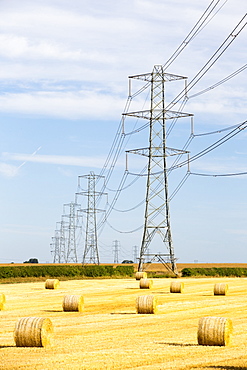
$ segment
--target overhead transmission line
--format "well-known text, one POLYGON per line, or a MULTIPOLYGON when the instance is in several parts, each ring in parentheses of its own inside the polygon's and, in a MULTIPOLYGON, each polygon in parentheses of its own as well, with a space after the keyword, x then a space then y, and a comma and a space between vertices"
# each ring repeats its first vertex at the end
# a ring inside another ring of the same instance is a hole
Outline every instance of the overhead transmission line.
POLYGON ((210 174, 198 173, 190 172, 191 175, 194 175, 208 177, 225 177, 236 176, 247 175, 247 171, 245 172, 232 173, 224 174, 210 174))
POLYGON ((212 90, 213 89, 217 87, 226 82, 237 75, 242 72, 247 68, 247 63, 240 68, 229 75, 223 79, 212 85, 211 86, 192 95, 188 96, 188 99, 190 99, 205 93, 212 90))
MULTIPOLYGON (((215 8, 221 0, 216 0, 218 1, 213 0, 203 13, 192 29, 177 49, 173 54, 171 58, 166 62, 165 66, 170 65, 177 57, 182 51, 192 40, 205 25, 205 23, 209 16, 211 15, 215 8)), ((122 123, 123 117, 121 120, 111 148, 104 165, 100 173, 101 177, 103 175, 109 165, 115 149, 115 145, 119 145, 117 141, 121 141, 121 133, 122 123)), ((137 95, 133 95, 128 97, 125 107, 124 112, 127 112, 132 99, 137 95)), ((115 167, 115 161, 113 158, 110 168, 115 167)), ((138 93, 144 89, 142 88, 138 93)), ((222 6, 227 2, 225 1, 222 6)), ((106 178, 106 183, 108 182, 106 178)), ((145 125, 145 127, 147 126, 149 125, 145 125)), ((110 177, 108 174, 108 178, 110 177)))
MULTIPOLYGON (((229 0, 227 0, 222 4, 220 8, 216 10, 214 14, 213 13, 215 9, 220 2, 222 0, 212 0, 208 7, 205 10, 202 15, 182 42, 172 55, 163 66, 164 70, 168 68, 175 60, 188 45, 205 27, 214 17, 222 8, 226 3, 229 0), (211 16, 209 20, 208 18, 211 16)), ((149 85, 149 83, 147 83, 139 90, 134 94, 133 93, 132 98, 136 97, 136 96, 144 91, 149 85)))
POLYGON ((223 4, 212 16, 209 20, 208 19, 215 9, 220 2, 222 0, 219 0, 215 2, 215 0, 213 0, 206 9, 189 33, 180 45, 172 55, 163 66, 164 69, 167 69, 179 55, 183 50, 198 34, 213 18, 225 4, 228 1, 226 0, 223 4), (207 19, 208 21, 206 24, 207 19))
POLYGON ((244 21, 247 16, 247 12, 243 17, 230 33, 228 36, 216 51, 207 62, 201 69, 193 78, 187 85, 186 89, 183 89, 172 101, 168 106, 167 109, 169 109, 180 101, 183 97, 187 95, 188 91, 190 91, 202 78, 208 71, 216 62, 222 55, 246 26, 246 21, 244 24, 244 21))
MULTIPOLYGON (((196 160, 215 149, 229 140, 233 137, 235 136, 243 130, 247 128, 247 120, 236 126, 231 127, 235 127, 232 131, 220 139, 201 151, 193 156, 188 160, 186 160, 175 165, 176 166, 172 165, 168 170, 168 171, 172 171, 175 169, 180 168, 186 165, 191 162, 196 160)), ((160 174, 163 171, 157 171, 159 172, 152 173, 152 175, 160 174)), ((146 174, 141 174, 143 175, 138 175, 144 177, 148 175, 146 174)), ((131 173, 129 174, 136 175, 135 173, 131 173)))
MULTIPOLYGON (((188 91, 192 89, 216 62, 231 44, 240 33, 246 25, 246 22, 243 24, 245 18, 246 18, 247 14, 246 13, 237 25, 220 46, 213 55, 208 61, 187 85, 186 90, 182 90, 174 100, 169 104, 168 103, 167 109, 168 109, 178 103, 178 101, 184 98, 183 102, 180 104, 183 108, 189 98, 187 96, 188 91)), ((211 87, 202 91, 201 93, 205 92, 211 89, 216 87, 232 78, 245 69, 247 65, 241 66, 241 68, 217 83, 211 87)), ((169 135, 172 130, 176 122, 175 118, 169 128, 168 133, 169 135)), ((192 139, 195 135, 191 135, 188 140, 187 149, 192 139)), ((174 168, 174 165, 178 162, 181 157, 181 154, 180 157, 177 157, 172 168, 174 168)), ((184 42, 183 42, 177 50, 181 49, 184 42)), ((190 97, 196 96, 198 93, 190 97)), ((167 62, 166 64, 163 66, 167 66, 167 62)), ((176 52, 173 54, 176 55, 176 52)))
MULTIPOLYGON (((246 13, 245 15, 213 55, 209 60, 203 67, 194 77, 187 86, 186 91, 182 90, 178 96, 168 105, 167 109, 176 104, 184 97, 188 100, 187 95, 188 91, 192 89, 208 71, 226 50, 240 33, 246 24, 246 22, 243 26, 243 22, 246 16, 246 13)), ((104 187, 105 187, 110 178, 121 150, 121 148, 125 134, 122 133, 120 136, 120 131, 122 124, 122 120, 121 120, 118 131, 111 149, 101 173, 105 171, 110 161, 111 156, 113 155, 113 160, 112 160, 104 187), (112 154, 114 151, 116 144, 117 148, 114 155, 112 154), (119 135, 120 137, 119 141, 117 145, 118 137, 119 135)), ((209 11, 210 7, 213 5, 214 1, 212 1, 210 5, 206 10, 203 15, 197 23, 189 34, 185 40, 181 45, 181 51, 178 47, 179 54, 188 44, 196 35, 202 27, 205 22, 204 16, 208 11, 210 15, 220 1, 218 0, 211 10, 209 11), (189 36, 194 29, 193 37, 189 36), (200 25, 200 21, 202 22, 200 25)), ((107 218, 113 209, 122 189, 121 190, 121 185, 118 188, 117 193, 112 202, 105 216, 104 220, 107 220, 107 218)), ((129 96, 126 105, 125 111, 129 111, 128 110, 132 97, 129 96)), ((126 179, 125 173, 119 184, 124 184, 126 179)), ((174 54, 174 58, 178 57, 177 50, 174 54)), ((105 224, 101 222, 98 227, 99 228, 105 224)), ((170 62, 171 65, 171 59, 169 59, 169 63, 165 64, 166 68, 170 62)), ((172 168, 181 167, 181 165, 177 166, 172 168)), ((140 91, 145 91, 143 87, 140 91)), ((148 125, 144 125, 145 127, 148 125)))
MULTIPOLYGON (((224 136, 220 139, 206 148, 195 155, 191 157, 190 156, 189 162, 191 162, 196 160, 218 147, 235 136, 243 130, 247 128, 247 121, 244 121, 232 130, 231 132, 224 136)), ((189 161, 183 161, 176 165, 173 169, 181 167, 187 164, 188 162, 189 161)))

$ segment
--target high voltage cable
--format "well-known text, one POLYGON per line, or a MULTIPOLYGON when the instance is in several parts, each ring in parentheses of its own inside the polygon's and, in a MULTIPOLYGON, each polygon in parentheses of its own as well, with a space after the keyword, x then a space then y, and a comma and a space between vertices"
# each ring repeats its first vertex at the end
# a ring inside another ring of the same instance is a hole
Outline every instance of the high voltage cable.
POLYGON ((121 231, 115 228, 107 221, 106 222, 110 228, 112 228, 114 231, 125 234, 133 233, 137 231, 138 231, 143 228, 144 225, 142 225, 135 229, 130 231, 121 231))
MULTIPOLYGON (((245 15, 233 30, 230 34, 216 51, 206 64, 202 68, 194 77, 187 86, 186 91, 186 93, 194 87, 199 81, 208 71, 213 65, 220 57, 231 44, 243 29, 245 27, 246 23, 241 27, 235 35, 233 34, 238 28, 246 17, 246 13, 245 15), (221 51, 222 47, 226 44, 227 44, 225 48, 221 51), (213 63, 209 64, 211 60, 212 62, 213 63), (227 41, 230 40, 229 42, 227 41)), ((233 77, 237 74, 239 73, 247 67, 245 66, 244 66, 223 80, 213 86, 215 87, 233 77)), ((183 94, 184 97, 185 95, 184 90, 168 105, 167 109, 168 108, 172 105, 174 105, 178 102, 174 101, 183 94)), ((176 120, 173 120, 175 121, 171 124, 169 134, 176 122, 176 120)), ((186 103, 185 99, 182 103, 183 107, 186 103)))
POLYGON ((222 55, 236 38, 239 35, 246 25, 246 21, 242 26, 242 24, 247 15, 247 12, 224 41, 203 67, 201 69, 193 78, 188 84, 185 91, 185 89, 184 89, 176 96, 168 106, 167 109, 169 109, 180 101, 201 79, 216 62, 222 55))
MULTIPOLYGON (((199 134, 194 134, 190 136, 188 140, 185 144, 183 148, 185 151, 188 147, 193 138, 197 136, 207 135, 211 134, 220 133, 224 131, 236 128, 238 128, 241 126, 238 124, 236 125, 230 126, 230 127, 215 131, 207 133, 199 134)), ((173 198, 181 188, 185 182, 188 178, 190 174, 192 174, 189 170, 185 175, 172 193, 169 198, 169 200, 172 200, 173 198)), ((128 212, 134 210, 140 206, 145 202, 145 199, 139 203, 135 206, 129 209, 124 210, 120 210, 113 207, 113 210, 117 212, 121 212, 123 213, 128 212)), ((173 163, 170 169, 168 169, 168 173, 170 172, 179 160, 183 154, 179 154, 181 155, 178 155, 176 160, 173 163)), ((140 177, 138 173, 135 180, 134 178, 134 182, 136 179, 140 177)), ((130 186, 131 186, 132 183, 123 189, 123 190, 130 186)), ((193 160, 193 156, 189 161, 193 160)), ((144 169, 140 172, 144 171, 146 167, 144 167, 144 169)), ((244 174, 246 173, 242 173, 240 174, 244 174)), ((188 163, 188 161, 185 162, 188 163)))
POLYGON ((203 136, 210 135, 223 132, 228 130, 233 129, 240 126, 238 125, 240 124, 235 124, 237 125, 230 126, 225 128, 210 132, 197 134, 193 134, 194 137, 198 137, 203 136))
MULTIPOLYGON (((105 223, 105 222, 109 216, 116 202, 117 201, 121 191, 121 189, 123 186, 126 180, 127 176, 127 172, 125 172, 123 177, 122 177, 121 181, 119 185, 119 189, 116 193, 111 204, 109 208, 106 212, 104 220, 98 225, 97 224, 97 229, 99 229, 106 224, 105 223)), ((101 231, 101 233, 103 229, 102 227, 101 231)))
MULTIPOLYGON (((134 184, 140 177, 137 175, 135 179, 131 181, 131 183, 122 188, 121 191, 124 191, 125 190, 134 184)), ((118 191, 118 189, 113 189, 106 187, 106 190, 114 192, 118 191)), ((147 166, 145 166, 140 173, 143 173, 145 170, 147 166)), ((129 171, 126 171, 127 175, 129 174, 129 171)))
MULTIPOLYGON (((228 1, 226 0, 224 3, 216 12, 206 24, 205 23, 208 18, 212 13, 218 4, 221 0, 218 0, 215 5, 213 5, 215 1, 216 0, 213 0, 196 23, 180 45, 168 60, 163 66, 164 69, 167 69, 174 61, 184 49, 211 20, 225 4, 228 1)), ((134 94, 132 96, 133 98, 144 91, 149 85, 149 83, 147 83, 139 90, 134 94)))
POLYGON ((181 188, 187 180, 189 176, 192 173, 188 172, 187 172, 180 182, 176 188, 172 193, 169 198, 169 201, 171 201, 181 188))
POLYGON ((143 200, 135 206, 129 209, 125 210, 121 210, 113 208, 114 211, 124 213, 129 212, 136 209, 142 205, 145 201, 145 199, 143 200))
MULTIPOLYGON (((194 38, 205 22, 205 21, 215 8, 220 1, 221 0, 218 0, 214 6, 213 7, 214 0, 210 3, 210 4, 206 9, 196 24, 189 33, 186 37, 182 43, 173 55, 172 58, 174 58, 180 48, 182 48, 182 50, 178 52, 180 53, 184 49, 183 45, 184 43, 186 47, 190 41, 194 38), (210 10, 211 6, 213 8, 210 10)), ((107 159, 102 171, 101 171, 100 175, 102 175, 108 164, 110 160, 110 154, 107 159)), ((129 110, 127 108, 130 103, 131 97, 128 97, 128 99, 126 103, 125 111, 129 110)), ((163 66, 165 66, 170 63, 171 57, 166 64, 163 66)), ((113 149, 115 144, 113 143, 110 153, 111 153, 113 149)), ((122 123, 122 119, 119 126, 119 130, 121 130, 120 129, 122 123)), ((115 140, 116 141, 118 134, 119 136, 119 132, 118 130, 115 140)))
MULTIPOLYGON (((247 121, 244 121, 229 133, 219 140, 209 146, 200 152, 196 154, 188 160, 181 162, 176 165, 169 168, 168 171, 171 171, 175 169, 180 168, 210 152, 218 147, 235 136, 247 127, 247 121), (245 128, 241 126, 246 125, 245 128)), ((151 174, 153 175, 157 175, 163 172, 164 171, 158 171, 158 172, 151 174)), ((134 175, 137 176, 137 174, 129 172, 130 175, 134 175)), ((138 175, 141 176, 147 176, 147 174, 141 174, 143 175, 138 175)))
POLYGON ((190 172, 191 175, 194 175, 208 177, 225 177, 236 176, 247 175, 247 172, 232 173, 224 174, 208 174, 198 173, 190 172))
MULTIPOLYGON (((220 1, 221 0, 218 0, 214 6, 213 7, 214 0, 213 0, 204 12, 197 22, 183 41, 173 54, 163 66, 163 68, 167 69, 183 50, 188 44, 188 43, 192 41, 201 30, 201 29, 205 27, 204 23, 205 23, 208 18, 214 10, 220 1), (213 8, 210 10, 211 6, 213 8)), ((226 1, 225 2, 221 7, 213 16, 210 20, 216 15, 221 8, 225 5, 226 1)), ((207 24, 209 23, 208 21, 207 24)))
POLYGON ((213 89, 226 82, 237 75, 238 74, 245 70, 247 67, 247 63, 240 68, 229 75, 228 76, 207 88, 192 95, 188 96, 188 99, 190 99, 205 93, 212 90, 213 89))
MULTIPOLYGON (((189 159, 189 162, 196 160, 206 154, 218 147, 236 135, 246 128, 247 128, 247 121, 245 121, 239 125, 229 133, 219 140, 209 146, 189 159), (242 126, 246 125, 245 126, 245 127, 242 126)), ((188 163, 188 161, 185 161, 180 163, 175 167, 177 168, 181 167, 188 163)))
MULTIPOLYGON (((230 34, 204 66, 194 77, 187 86, 186 93, 193 88, 208 71, 220 57, 236 38, 243 29, 245 27, 246 23, 242 26, 241 25, 246 16, 245 15, 230 34), (236 34, 232 34, 240 27, 236 34)), ((113 160, 110 168, 108 174, 108 180, 110 177, 121 149, 121 145, 119 143, 116 154, 113 160)), ((171 106, 176 104, 185 94, 184 90, 168 105, 167 110, 171 106)), ((109 215, 115 204, 120 194, 121 190, 118 190, 118 194, 117 198, 115 197, 109 209, 108 214, 109 215)), ((110 159, 104 167, 105 171, 110 159)), ((180 167, 184 164, 176 165, 180 167)), ((194 157, 192 160, 198 159, 194 157)), ((105 220, 106 220, 108 216, 106 216, 105 220)), ((213 150, 212 148, 208 151, 213 150)), ((199 156, 204 155, 203 153, 199 156)), ((220 2, 218 1, 216 5, 220 2)), ((192 38, 188 41, 190 42, 192 38)), ((207 8, 206 12, 209 9, 207 8)), ((129 102, 130 104, 130 99, 129 102)), ((119 136, 119 131, 118 134, 119 136)), ((122 141, 123 144, 123 140, 122 141)))

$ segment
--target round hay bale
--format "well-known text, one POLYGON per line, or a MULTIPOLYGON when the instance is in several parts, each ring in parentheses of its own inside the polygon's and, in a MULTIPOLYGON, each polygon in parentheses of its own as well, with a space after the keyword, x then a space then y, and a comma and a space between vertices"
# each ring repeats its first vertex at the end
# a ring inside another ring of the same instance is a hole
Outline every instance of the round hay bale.
POLYGON ((6 298, 4 294, 2 293, 0 293, 0 310, 4 310, 6 301, 6 298))
POLYGON ((140 289, 151 289, 153 286, 153 280, 148 279, 144 278, 141 278, 140 281, 140 289))
POLYGON ((51 339, 53 332, 53 326, 51 321, 49 318, 31 317, 26 317, 19 319, 15 326, 14 339, 17 347, 45 347, 51 344, 51 339))
POLYGON ((182 282, 176 281, 172 281, 170 285, 170 293, 183 293, 184 289, 184 283, 182 282))
POLYGON ((230 344, 233 329, 231 320, 226 318, 218 317, 204 317, 199 320, 197 337, 198 337, 198 345, 217 346, 225 346, 230 344))
POLYGON ((140 280, 142 278, 146 279, 147 277, 147 273, 145 272, 136 272, 136 280, 140 280))
POLYGON ((136 310, 138 314, 153 314, 157 313, 157 305, 158 301, 156 296, 150 295, 143 295, 145 296, 141 296, 137 297, 136 302, 136 310))
POLYGON ((214 286, 214 295, 226 295, 228 291, 228 284, 222 283, 216 283, 214 286))
POLYGON ((84 308, 84 300, 83 296, 75 295, 65 295, 63 301, 63 311, 69 312, 71 311, 82 312, 84 308))
POLYGON ((61 282, 57 279, 47 279, 45 283, 45 288, 48 289, 57 289, 59 287, 60 283, 61 282))

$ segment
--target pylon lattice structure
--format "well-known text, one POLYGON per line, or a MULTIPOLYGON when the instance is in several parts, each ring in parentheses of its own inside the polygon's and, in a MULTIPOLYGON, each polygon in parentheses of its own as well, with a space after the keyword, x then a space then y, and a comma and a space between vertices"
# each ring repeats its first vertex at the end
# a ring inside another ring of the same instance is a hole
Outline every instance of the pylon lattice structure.
POLYGON ((81 189, 80 180, 84 178, 88 180, 88 191, 77 192, 77 195, 83 195, 88 197, 87 208, 80 210, 87 214, 86 231, 85 244, 82 264, 88 264, 86 263, 96 264, 100 264, 98 248, 97 231, 97 226, 96 213, 104 210, 96 209, 96 204, 97 196, 105 193, 100 193, 95 191, 96 185, 96 180, 103 177, 99 175, 95 175, 92 170, 89 175, 83 175, 78 177, 79 181, 78 188, 81 189))
POLYGON ((138 246, 134 245, 136 246, 133 246, 133 259, 135 263, 137 262, 138 258, 138 246))
POLYGON ((55 234, 55 235, 56 236, 52 237, 52 241, 51 245, 53 256, 53 263, 61 263, 61 259, 60 244, 60 229, 59 231, 56 227, 55 234))
POLYGON ((55 235, 52 239, 51 247, 51 251, 53 255, 53 263, 66 263, 66 254, 67 256, 66 249, 66 241, 65 232, 66 228, 65 226, 65 222, 62 217, 61 221, 56 223, 57 227, 56 225, 55 235))
MULTIPOLYGON (((64 256, 64 259, 66 263, 72 262, 73 263, 77 263, 78 261, 77 254, 76 235, 76 231, 78 227, 78 216, 77 212, 78 208, 80 205, 75 202, 71 202, 68 204, 64 204, 65 208, 69 207, 69 213, 62 216, 68 218, 67 227, 65 222, 63 222, 63 228, 62 232, 64 233, 64 227, 65 225, 65 230, 67 229, 68 238, 67 243, 67 248, 62 247, 62 252, 64 256)), ((65 238, 63 238, 63 241, 65 241, 65 238)))
POLYGON ((113 243, 114 260, 114 263, 119 263, 119 259, 118 256, 119 256, 118 254, 120 250, 120 242, 117 240, 116 239, 113 243))
POLYGON ((129 77, 129 78, 141 80, 150 82, 151 88, 151 96, 150 109, 136 112, 128 112, 123 115, 149 120, 149 147, 140 149, 128 150, 127 152, 144 156, 148 158, 148 171, 147 176, 146 199, 144 228, 139 260, 138 271, 142 271, 147 251, 156 233, 160 236, 165 247, 165 253, 149 253, 149 257, 163 263, 168 269, 177 274, 176 260, 173 246, 170 221, 170 214, 168 192, 168 176, 167 157, 187 153, 182 150, 166 147, 166 121, 171 119, 176 120, 179 118, 192 116, 192 114, 168 110, 165 108, 165 82, 186 79, 186 77, 165 73, 162 66, 156 65, 153 69, 152 73, 143 74, 129 77))

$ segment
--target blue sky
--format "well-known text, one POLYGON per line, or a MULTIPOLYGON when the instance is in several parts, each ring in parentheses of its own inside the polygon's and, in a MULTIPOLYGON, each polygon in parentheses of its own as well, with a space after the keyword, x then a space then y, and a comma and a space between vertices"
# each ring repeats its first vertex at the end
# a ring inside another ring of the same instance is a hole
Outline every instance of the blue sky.
MULTIPOLYGON (((19 262, 35 257, 41 262, 51 262, 50 243, 56 227, 63 213, 63 205, 74 201, 77 190, 78 176, 101 172, 119 125, 128 94, 128 76, 152 71, 154 65, 165 64, 208 6, 211 1, 181 0, 124 0, 120 1, 74 0, 39 0, 33 1, 1 0, 0 5, 1 16, 0 35, 0 109, 1 123, 0 180, 1 202, 0 225, 1 244, 0 263, 19 262)), ((191 175, 170 203, 172 232, 175 252, 178 262, 247 262, 247 215, 246 176, 222 177, 203 177, 191 175)), ((193 113, 195 134, 210 132, 238 124, 246 120, 246 69, 243 72, 211 91, 188 100, 184 112, 193 113)), ((219 1, 221 9, 169 67, 167 72, 187 76, 189 82, 205 64, 246 13, 246 4, 241 0, 219 1)), ((99 236, 99 253, 102 262, 113 262, 113 241, 117 239, 120 243, 119 260, 133 259, 133 246, 141 246, 142 229, 132 233, 123 233, 141 227, 144 219, 144 209, 142 205, 131 212, 120 212, 113 210, 104 229, 99 236)), ((246 131, 243 131, 210 153, 191 163, 190 172, 209 174, 247 172, 246 131)), ((247 26, 190 93, 189 96, 213 85, 246 64, 247 26)), ((148 146, 148 131, 144 130, 126 140, 108 185, 108 189, 117 189, 125 170, 125 150, 148 146)), ((122 192, 114 208, 121 210, 133 208, 145 199, 145 178, 140 178, 132 185, 122 192)), ((169 139, 169 147, 182 147, 190 133, 190 124, 186 120, 178 123, 169 139)), ((222 137, 222 134, 195 137, 188 149, 192 156, 222 137)), ((171 194, 187 170, 182 167, 169 177, 169 193, 171 194)), ((130 172, 140 172, 142 164, 140 158, 129 157, 130 172)), ((171 100, 182 86, 178 84, 167 86, 167 101, 171 100)), ((132 104, 138 110, 142 110, 145 98, 141 96, 132 104)), ((83 235, 78 249, 79 261, 83 253, 83 235)), ((133 123, 126 130, 132 131, 134 123, 139 127, 143 122, 133 123)), ((131 184, 133 177, 129 174, 125 185, 131 184)), ((110 203, 115 193, 107 190, 110 203)), ((85 198, 77 200, 86 208, 85 198)), ((106 200, 102 199, 100 207, 104 209, 106 200)))

